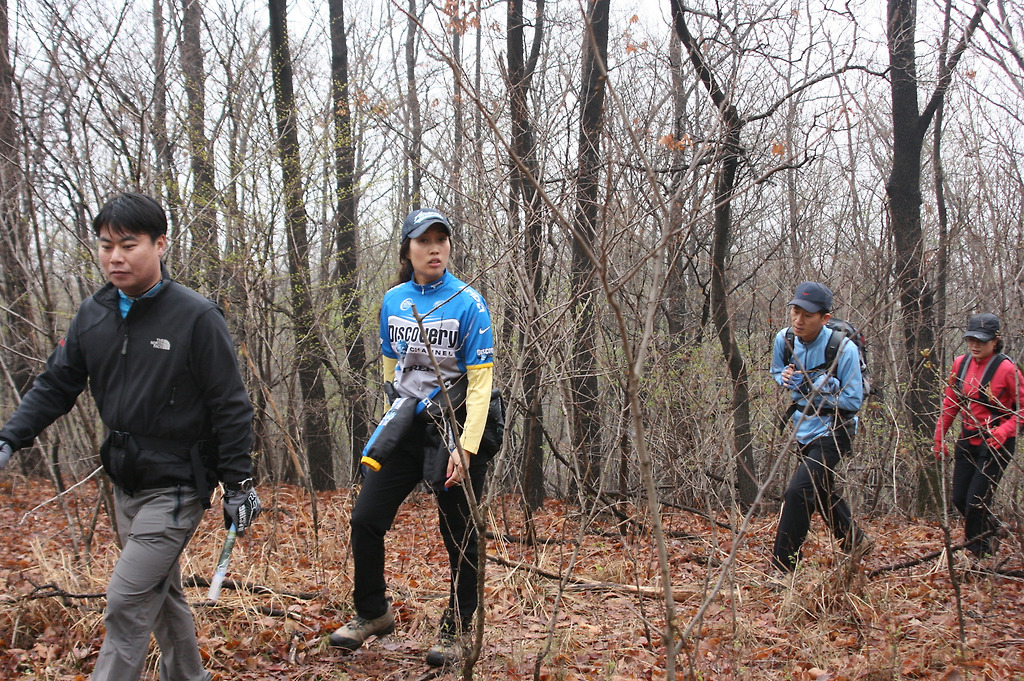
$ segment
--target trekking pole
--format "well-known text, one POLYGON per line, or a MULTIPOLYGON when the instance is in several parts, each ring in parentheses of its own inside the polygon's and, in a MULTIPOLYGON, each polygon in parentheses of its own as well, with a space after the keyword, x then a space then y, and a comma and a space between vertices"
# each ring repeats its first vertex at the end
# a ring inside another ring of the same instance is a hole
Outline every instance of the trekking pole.
POLYGON ((229 528, 220 556, 216 569, 210 583, 207 599, 211 601, 217 601, 224 580, 226 576, 231 553, 237 536, 236 526, 233 522, 229 528))

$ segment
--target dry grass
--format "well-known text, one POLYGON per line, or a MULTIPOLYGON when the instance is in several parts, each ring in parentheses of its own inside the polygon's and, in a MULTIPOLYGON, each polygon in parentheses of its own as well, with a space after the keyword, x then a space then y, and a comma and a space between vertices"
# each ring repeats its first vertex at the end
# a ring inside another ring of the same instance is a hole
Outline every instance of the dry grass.
MULTIPOLYGON (((961 650, 948 572, 934 562, 871 579, 828 543, 818 523, 790 589, 771 587, 766 555, 774 532, 773 519, 763 517, 738 551, 724 590, 714 598, 677 661, 678 679, 868 679, 941 678, 955 668, 970 678, 1021 679, 1024 666, 1024 585, 1019 579, 991 576, 963 584, 968 639, 961 650)), ((319 496, 320 527, 314 534, 310 504, 303 491, 283 486, 268 494, 268 510, 255 531, 236 546, 230 577, 261 589, 225 590, 218 605, 204 604, 205 588, 191 588, 201 647, 215 676, 226 679, 416 679, 427 673, 421 654, 431 644, 447 593, 447 558, 437 532, 434 505, 428 496, 415 496, 403 509, 388 542, 389 583, 401 619, 397 633, 347 656, 325 646, 326 635, 350 616, 350 561, 347 538, 349 492, 319 496)), ((649 537, 617 533, 608 522, 583 523, 574 509, 554 501, 536 517, 538 536, 559 540, 533 548, 505 538, 489 541, 489 553, 503 562, 487 564, 487 623, 477 679, 532 679, 538 662, 542 679, 664 679, 663 602, 636 594, 636 588, 657 588, 660 577, 649 537), (565 573, 578 536, 583 539, 568 588, 559 595, 559 582, 535 572, 565 573)), ((7 593, 0 603, 0 675, 13 679, 73 679, 90 671, 102 637, 102 598, 30 597, 35 587, 47 584, 72 594, 102 593, 117 551, 106 528, 88 556, 72 557, 66 528, 42 524, 39 516, 17 527, 18 505, 46 497, 46 486, 20 481, 15 508, 4 511, 10 536, 0 566, 7 593)), ((666 527, 694 537, 668 541, 680 628, 686 626, 701 605, 732 547, 732 537, 690 514, 666 515, 666 527)), ((869 523, 878 544, 866 564, 877 568, 938 547, 941 534, 932 526, 883 518, 869 523)), ((181 559, 185 578, 210 576, 223 536, 218 514, 210 513, 181 559)), ((1003 547, 1004 558, 1020 563, 1021 548, 1013 540, 1003 547)), ((494 532, 522 535, 522 528, 499 527, 492 515, 494 532)), ((149 678, 155 678, 156 650, 148 663, 149 678)))

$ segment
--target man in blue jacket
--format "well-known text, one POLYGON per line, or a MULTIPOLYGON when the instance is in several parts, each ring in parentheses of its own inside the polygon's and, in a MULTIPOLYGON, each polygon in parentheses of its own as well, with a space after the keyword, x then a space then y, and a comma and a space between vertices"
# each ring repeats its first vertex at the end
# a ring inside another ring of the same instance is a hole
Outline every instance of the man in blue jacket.
POLYGON ((856 525, 835 481, 835 470, 843 456, 851 452, 851 441, 857 429, 857 414, 864 397, 858 347, 852 340, 844 338, 834 351, 835 357, 826 362, 829 339, 837 332, 827 326, 831 314, 833 294, 824 284, 807 281, 797 286, 793 300, 789 302, 791 326, 780 330, 774 341, 771 372, 777 383, 790 391, 793 402, 791 417, 800 451, 800 463, 787 488, 774 546, 773 565, 787 574, 794 570, 815 509, 819 511, 842 549, 861 557, 871 550, 871 541, 856 525))
POLYGON ((159 677, 167 681, 208 681, 212 676, 202 666, 193 617, 180 583, 179 558, 210 504, 211 488, 219 482, 225 487, 223 506, 225 527, 233 523, 241 535, 260 511, 260 502, 252 486, 252 408, 238 369, 234 347, 223 314, 213 302, 171 279, 160 260, 167 246, 164 208, 148 196, 129 192, 110 199, 93 220, 100 264, 110 282, 82 303, 68 330, 19 407, 0 431, 0 469, 15 451, 30 446, 37 435, 72 408, 87 384, 108 432, 100 452, 103 468, 114 483, 115 512, 122 549, 107 588, 106 632, 92 677, 93 681, 135 681, 140 677, 153 634, 161 650, 159 677))

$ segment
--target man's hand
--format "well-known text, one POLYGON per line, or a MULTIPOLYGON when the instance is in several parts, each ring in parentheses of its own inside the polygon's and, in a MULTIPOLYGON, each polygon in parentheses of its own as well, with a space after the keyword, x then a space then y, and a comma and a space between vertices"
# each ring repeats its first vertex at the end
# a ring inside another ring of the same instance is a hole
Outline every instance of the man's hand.
POLYGON ((937 439, 933 446, 932 451, 937 461, 940 461, 948 457, 948 449, 943 440, 937 439))
POLYGON ((11 444, 4 440, 0 440, 0 469, 3 469, 8 463, 13 453, 13 448, 11 444))
POLYGON ((252 523, 262 510, 261 504, 255 489, 225 489, 223 504, 224 523, 226 530, 233 523, 239 536, 243 535, 245 531, 252 523))
POLYGON ((1002 448, 1003 444, 994 436, 991 436, 985 440, 985 443, 991 451, 996 452, 1002 448))
POLYGON ((804 379, 806 374, 803 372, 798 372, 793 365, 789 365, 782 371, 781 375, 783 386, 791 390, 798 390, 804 379))

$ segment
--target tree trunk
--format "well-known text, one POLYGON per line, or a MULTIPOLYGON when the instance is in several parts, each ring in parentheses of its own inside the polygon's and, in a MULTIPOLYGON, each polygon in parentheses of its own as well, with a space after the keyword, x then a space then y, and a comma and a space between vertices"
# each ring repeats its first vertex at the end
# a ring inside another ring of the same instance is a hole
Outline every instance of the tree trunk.
MULTIPOLYGON (((686 99, 684 92, 682 49, 678 41, 671 41, 669 48, 669 59, 672 86, 673 114, 672 136, 674 147, 671 156, 671 192, 668 209, 668 218, 671 229, 680 229, 683 223, 682 190, 686 174, 683 150, 684 123, 686 99)), ((666 313, 670 347, 674 353, 682 348, 686 331, 692 324, 687 324, 686 284, 687 242, 690 236, 689 231, 679 236, 669 258, 666 291, 667 306, 666 313)))
MULTIPOLYGON (((35 356, 33 340, 34 314, 29 299, 29 275, 27 269, 30 262, 28 225, 23 219, 19 205, 24 179, 20 161, 18 134, 18 121, 14 113, 14 72, 10 60, 8 10, 7 0, 0 0, 0 296, 5 313, 6 322, 0 330, 0 344, 5 358, 10 358, 5 367, 19 395, 24 395, 33 384, 35 372, 29 358, 35 356)), ((42 471, 43 460, 36 449, 30 449, 19 455, 21 469, 28 474, 42 471)))
POLYGON ((722 351, 733 383, 732 409, 734 442, 737 455, 736 485, 739 501, 746 508, 753 503, 759 488, 754 458, 750 416, 750 399, 747 369, 734 333, 728 306, 728 290, 726 272, 726 263, 731 241, 731 198, 735 190, 736 171, 739 163, 739 138, 742 125, 732 113, 727 122, 723 157, 716 178, 714 232, 711 285, 711 315, 717 328, 722 351))
MULTIPOLYGON (((921 170, 924 137, 950 82, 951 74, 985 12, 988 0, 978 0, 975 14, 947 62, 940 64, 938 83, 923 112, 919 111, 915 37, 917 0, 888 0, 888 36, 893 128, 893 165, 886 186, 890 224, 895 248, 895 275, 903 321, 904 349, 911 374, 906 394, 912 430, 917 444, 922 448, 930 444, 934 428, 936 400, 940 375, 932 364, 935 335, 934 291, 925 282, 923 239, 921 220, 921 170)), ((921 470, 918 483, 918 513, 939 509, 935 474, 925 465, 921 470)))
POLYGON ((334 275, 342 311, 342 322, 346 351, 352 383, 343 387, 347 395, 346 402, 351 405, 349 428, 351 451, 351 470, 354 477, 357 470, 362 446, 370 437, 372 428, 372 408, 362 387, 367 381, 374 384, 368 365, 369 361, 360 327, 362 300, 359 292, 356 172, 356 142, 353 131, 349 93, 348 51, 343 0, 328 0, 332 56, 332 95, 334 104, 336 196, 336 266, 334 275))
MULTIPOLYGON (((949 263, 949 232, 947 202, 945 192, 945 175, 941 152, 942 144, 944 109, 944 97, 936 109, 933 133, 932 158, 939 232, 938 251, 936 266, 935 308, 936 328, 939 336, 937 346, 938 351, 932 359, 940 371, 947 365, 944 349, 946 345, 941 342, 941 336, 946 327, 947 318, 946 297, 949 263)), ((945 64, 948 50, 952 0, 946 0, 945 5, 943 30, 939 53, 939 64, 945 64)))
POLYGON ((168 237, 173 242, 178 231, 181 202, 174 164, 173 150, 167 132, 167 98, 166 27, 163 15, 163 0, 153 0, 154 52, 154 87, 152 132, 156 154, 156 173, 158 180, 157 184, 164 193, 164 204, 167 208, 171 223, 168 237))
POLYGON ((194 214, 190 224, 192 246, 190 262, 192 266, 187 268, 187 278, 200 292, 210 296, 219 295, 220 263, 217 239, 216 194, 212 146, 205 134, 205 77, 204 60, 201 42, 202 20, 202 0, 183 0, 181 63, 187 99, 186 126, 189 141, 193 186, 192 209, 194 214))
POLYGON ((417 59, 416 40, 419 20, 415 0, 409 0, 407 13, 407 38, 405 48, 407 83, 408 90, 407 97, 407 125, 408 135, 406 146, 411 180, 409 196, 410 204, 413 209, 420 209, 422 198, 422 117, 418 97, 416 75, 417 59))
POLYGON ((750 397, 746 366, 734 333, 728 306, 728 290, 726 274, 726 263, 731 241, 731 199, 735 190, 735 178, 741 152, 740 135, 744 122, 717 83, 686 25, 682 6, 679 0, 672 0, 673 21, 676 32, 687 51, 698 76, 706 88, 721 117, 725 132, 721 146, 722 150, 715 182, 714 236, 712 249, 711 316, 717 328, 721 347, 733 384, 732 406, 734 443, 737 455, 735 484, 739 501, 744 506, 752 505, 758 490, 750 417, 750 397))
POLYGON ((542 440, 541 382, 543 365, 543 353, 539 336, 540 310, 544 290, 542 262, 543 234, 543 217, 540 194, 534 183, 539 181, 539 170, 536 158, 534 125, 529 112, 528 96, 533 73, 538 59, 543 31, 543 0, 538 0, 533 42, 530 55, 526 56, 522 0, 509 0, 507 40, 507 51, 513 162, 511 181, 513 204, 520 200, 524 216, 523 226, 525 239, 524 265, 530 285, 525 321, 519 337, 523 355, 523 384, 525 407, 525 425, 522 473, 524 500, 528 508, 535 509, 542 507, 545 497, 542 440))
POLYGON ((600 141, 603 130, 603 118, 609 21, 609 0, 595 0, 590 4, 583 40, 583 61, 577 190, 574 238, 572 245, 572 280, 571 285, 576 323, 573 342, 575 379, 571 381, 573 388, 572 421, 574 448, 579 454, 584 487, 591 494, 595 494, 600 481, 602 444, 597 372, 595 314, 597 291, 597 264, 591 261, 595 246, 595 238, 598 215, 598 182, 601 168, 600 141))
POLYGON ((309 477, 315 491, 334 489, 334 480, 331 441, 322 370, 325 356, 315 324, 309 264, 309 248, 307 232, 307 216, 304 204, 304 191, 293 90, 292 66, 287 36, 286 0, 269 0, 271 54, 278 143, 284 187, 290 288, 299 380, 303 398, 302 415, 302 432, 309 468, 309 477))
MULTIPOLYGON (((462 38, 464 30, 459 14, 461 5, 449 4, 444 11, 451 13, 449 19, 452 29, 452 60, 455 66, 453 70, 453 90, 454 94, 453 133, 451 158, 448 164, 450 175, 449 187, 451 187, 450 216, 458 226, 465 223, 465 209, 463 197, 465 190, 463 186, 465 123, 465 109, 462 82, 462 38)), ((470 264, 468 243, 464 242, 462 246, 452 253, 452 262, 457 272, 468 272, 470 264)))

